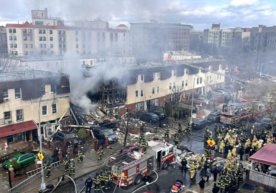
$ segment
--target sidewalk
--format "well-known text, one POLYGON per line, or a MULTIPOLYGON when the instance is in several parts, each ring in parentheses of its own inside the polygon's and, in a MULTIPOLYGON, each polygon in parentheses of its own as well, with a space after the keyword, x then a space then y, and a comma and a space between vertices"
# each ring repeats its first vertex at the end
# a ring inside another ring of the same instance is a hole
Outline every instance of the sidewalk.
MULTIPOLYGON (((78 163, 76 159, 75 160, 76 172, 74 177, 73 178, 75 179, 80 177, 97 169, 103 166, 107 160, 106 158, 113 154, 119 150, 121 146, 120 144, 114 144, 113 146, 112 144, 112 149, 105 149, 104 152, 103 161, 98 161, 97 159, 97 155, 94 149, 89 150, 85 153, 85 157, 83 162, 78 163)), ((41 182, 41 175, 37 175, 31 182, 31 185, 27 185, 21 188, 20 189, 20 193, 36 193, 39 191, 41 182)), ((54 184, 54 185, 58 183, 58 177, 59 177, 63 174, 65 170, 63 165, 59 167, 52 169, 51 174, 52 175, 48 178, 45 177, 45 183, 48 184, 54 184)))

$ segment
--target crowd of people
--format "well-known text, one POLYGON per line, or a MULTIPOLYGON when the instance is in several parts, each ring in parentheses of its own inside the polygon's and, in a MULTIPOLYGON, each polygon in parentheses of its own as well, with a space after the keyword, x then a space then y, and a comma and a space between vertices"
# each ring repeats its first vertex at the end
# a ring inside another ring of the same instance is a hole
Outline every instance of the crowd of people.
POLYGON ((228 193, 235 192, 239 187, 244 178, 244 172, 246 172, 246 176, 248 179, 248 171, 252 168, 252 163, 247 159, 266 144, 271 143, 276 143, 276 135, 266 130, 255 132, 254 129, 244 128, 232 128, 215 125, 214 133, 207 128, 205 131, 204 140, 204 145, 205 153, 202 155, 197 155, 195 154, 188 159, 184 158, 181 163, 184 177, 189 172, 190 183, 195 183, 198 171, 201 178, 198 184, 201 192, 204 192, 205 185, 209 180, 212 174, 213 176, 214 185, 213 188, 213 193, 223 192, 228 193), (223 164, 219 164, 218 160, 221 160, 223 164), (246 162, 246 166, 242 164, 246 162))

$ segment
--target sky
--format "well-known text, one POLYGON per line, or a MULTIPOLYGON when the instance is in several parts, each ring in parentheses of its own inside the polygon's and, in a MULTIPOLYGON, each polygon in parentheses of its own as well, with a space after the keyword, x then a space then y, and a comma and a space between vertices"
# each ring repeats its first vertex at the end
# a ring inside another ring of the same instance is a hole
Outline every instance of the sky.
POLYGON ((220 23, 223 28, 236 27, 248 27, 257 26, 260 24, 270 26, 276 25, 276 0, 96 0, 10 0, 0 0, 0 25, 4 25, 7 23, 20 23, 31 20, 31 9, 48 9, 48 15, 54 17, 61 17, 67 21, 76 20, 91 20, 99 18, 104 20, 111 21, 111 23, 140 22, 146 22, 151 20, 155 20, 161 22, 173 22, 193 25, 195 29, 202 29, 209 28, 212 23, 220 23))

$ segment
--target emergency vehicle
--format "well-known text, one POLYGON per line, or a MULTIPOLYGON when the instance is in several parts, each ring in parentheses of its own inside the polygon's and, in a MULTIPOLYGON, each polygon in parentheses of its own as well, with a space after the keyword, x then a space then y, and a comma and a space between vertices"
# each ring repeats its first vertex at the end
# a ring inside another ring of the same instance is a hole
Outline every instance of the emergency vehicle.
POLYGON ((111 166, 112 177, 112 181, 116 184, 121 187, 126 187, 130 185, 135 184, 135 185, 140 183, 143 177, 151 175, 153 171, 160 171, 161 169, 165 169, 171 164, 175 161, 175 149, 173 145, 165 142, 149 141, 148 143, 149 145, 145 153, 141 152, 139 146, 137 146, 129 151, 125 151, 119 155, 115 157, 111 157, 111 159, 109 163, 111 166))

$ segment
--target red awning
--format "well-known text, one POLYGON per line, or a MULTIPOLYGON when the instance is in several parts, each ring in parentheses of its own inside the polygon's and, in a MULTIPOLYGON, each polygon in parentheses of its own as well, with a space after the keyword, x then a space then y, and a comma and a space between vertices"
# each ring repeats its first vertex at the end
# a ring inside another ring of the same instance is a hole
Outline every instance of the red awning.
POLYGON ((37 127, 37 126, 35 122, 33 121, 25 121, 27 122, 16 123, 18 124, 13 124, 2 127, 0 127, 0 138, 3 137, 5 137, 20 133, 27 131, 33 130, 38 128, 37 127))
POLYGON ((249 158, 250 159, 253 161, 255 161, 261 163, 271 165, 275 165, 276 167, 276 144, 267 144, 263 147, 249 158))

